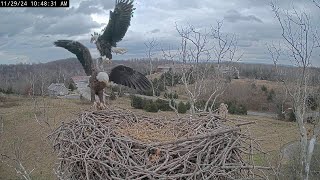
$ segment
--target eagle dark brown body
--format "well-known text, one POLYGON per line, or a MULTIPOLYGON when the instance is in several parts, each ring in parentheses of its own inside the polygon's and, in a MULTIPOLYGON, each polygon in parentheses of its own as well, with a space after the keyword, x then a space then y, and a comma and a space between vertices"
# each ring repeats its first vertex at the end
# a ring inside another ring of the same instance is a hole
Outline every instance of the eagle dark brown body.
POLYGON ((94 102, 95 100, 95 96, 96 94, 99 98, 100 102, 104 102, 103 95, 104 89, 106 88, 107 84, 104 82, 100 82, 96 79, 98 78, 93 78, 97 76, 98 73, 95 71, 94 71, 89 79, 89 86, 91 90, 91 102, 94 102))

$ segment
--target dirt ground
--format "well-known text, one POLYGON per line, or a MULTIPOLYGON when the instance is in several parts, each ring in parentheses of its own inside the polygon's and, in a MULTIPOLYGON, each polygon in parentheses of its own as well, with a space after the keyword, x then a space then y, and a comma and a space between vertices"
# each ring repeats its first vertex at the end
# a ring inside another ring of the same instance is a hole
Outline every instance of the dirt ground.
MULTIPOLYGON (((76 117, 77 113, 90 109, 90 103, 79 100, 56 99, 50 98, 39 98, 35 99, 29 98, 10 97, 1 101, 0 114, 0 153, 10 157, 14 157, 13 144, 15 142, 21 146, 20 151, 21 161, 28 171, 34 169, 31 175, 33 179, 54 179, 55 175, 53 170, 56 157, 47 138, 50 131, 58 126, 63 122, 67 122, 76 117), (51 126, 48 128, 47 122, 51 126)), ((256 122, 248 127, 254 138, 258 139, 264 151, 269 153, 273 156, 277 155, 281 147, 286 144, 297 139, 298 135, 296 134, 297 126, 293 123, 280 121, 266 117, 252 116, 240 116, 228 115, 232 119, 242 119, 256 122)), ((110 106, 114 106, 129 109, 137 113, 143 113, 155 117, 175 117, 175 113, 170 112, 147 113, 140 110, 131 109, 129 98, 120 98, 110 102, 110 106)), ((17 173, 15 172, 14 168, 10 167, 5 163, 0 161, 0 179, 18 179, 17 173)), ((262 161, 258 157, 257 161, 262 161)))

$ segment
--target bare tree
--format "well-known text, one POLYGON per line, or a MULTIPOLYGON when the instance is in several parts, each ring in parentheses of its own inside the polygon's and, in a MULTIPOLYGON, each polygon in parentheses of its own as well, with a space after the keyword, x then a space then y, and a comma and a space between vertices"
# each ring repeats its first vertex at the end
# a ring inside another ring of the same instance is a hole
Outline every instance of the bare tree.
POLYGON ((35 76, 33 72, 30 72, 28 77, 27 80, 29 83, 31 87, 31 94, 29 95, 32 95, 33 98, 35 95, 35 83, 36 79, 35 81, 35 76))
POLYGON ((237 41, 238 43, 237 38, 235 34, 231 34, 227 33, 223 34, 222 31, 223 23, 222 21, 218 21, 216 26, 215 27, 211 27, 211 35, 213 38, 214 44, 213 51, 218 64, 219 64, 223 61, 227 61, 230 62, 235 61, 239 61, 242 56, 242 54, 236 57, 238 50, 237 41))
POLYGON ((144 44, 147 49, 146 54, 149 61, 150 70, 149 74, 151 75, 153 71, 153 65, 152 61, 154 56, 155 56, 155 49, 158 45, 157 40, 153 38, 152 40, 147 40, 149 41, 144 43, 144 44))
MULTIPOLYGON (((318 119, 312 130, 313 134, 308 142, 306 123, 304 119, 308 111, 307 104, 307 99, 309 95, 313 93, 313 86, 310 82, 310 68, 312 64, 311 60, 314 53, 314 49, 316 46, 316 40, 314 35, 310 18, 305 12, 299 12, 295 9, 292 11, 283 11, 272 1, 271 7, 279 23, 282 30, 282 35, 284 47, 283 53, 289 57, 294 65, 296 65, 296 75, 294 78, 286 79, 282 75, 281 79, 293 103, 293 109, 299 129, 301 153, 300 151, 301 165, 301 178, 306 180, 309 179, 310 169, 310 165, 315 145, 318 135, 320 135, 320 131, 319 116, 314 118, 318 119)), ((274 63, 277 64, 279 58, 276 51, 269 50, 273 56, 274 63)))
MULTIPOLYGON (((170 62, 172 63, 171 74, 171 87, 175 86, 174 85, 174 81, 175 81, 174 77, 176 72, 175 71, 175 61, 177 57, 178 54, 174 52, 173 51, 171 47, 170 47, 166 50, 162 49, 163 56, 165 60, 170 62)), ((173 96, 169 96, 169 107, 175 112, 177 116, 179 116, 178 111, 175 105, 175 104, 172 103, 175 102, 173 96)), ((166 76, 162 76, 164 77, 163 81, 164 85, 165 88, 166 86, 166 76)), ((173 91, 172 92, 172 88, 169 88, 169 92, 168 93, 172 95, 173 91)))
POLYGON ((44 68, 41 68, 39 71, 38 76, 40 83, 39 81, 40 85, 40 95, 43 96, 45 95, 46 87, 48 86, 46 86, 49 79, 48 75, 44 70, 44 68))
MULTIPOLYGON (((236 36, 232 34, 225 34, 221 32, 222 22, 218 22, 216 27, 212 27, 210 31, 204 30, 200 30, 190 25, 184 28, 175 27, 181 38, 180 51, 179 49, 180 57, 186 68, 183 69, 182 81, 184 85, 187 96, 188 95, 191 108, 191 113, 194 113, 198 111, 207 111, 211 112, 217 98, 223 94, 229 83, 228 79, 224 71, 220 65, 221 61, 232 62, 237 58, 240 59, 242 55, 238 56, 238 49, 236 36), (204 109, 196 109, 195 104, 203 94, 207 94, 207 98, 204 109), (218 62, 218 66, 215 66, 214 62, 218 62), (191 65, 191 68, 187 67, 191 65)), ((225 67, 229 67, 227 63, 225 67)))
POLYGON ((1 122, 0 127, 0 136, 4 131, 4 120, 2 116, 0 116, 0 124, 1 122))
POLYGON ((179 28, 176 24, 176 29, 179 34, 181 38, 181 42, 180 57, 185 67, 182 68, 183 73, 182 74, 182 82, 184 85, 186 93, 189 99, 190 105, 190 109, 192 114, 197 111, 195 105, 196 102, 199 98, 205 87, 205 80, 206 80, 205 76, 209 69, 209 67, 204 64, 211 60, 211 56, 209 46, 209 42, 210 34, 205 31, 202 32, 191 25, 183 28, 179 28))
MULTIPOLYGON (((316 41, 317 45, 316 43, 316 48, 320 48, 320 37, 319 36, 320 34, 316 29, 316 33, 314 34, 316 41)), ((318 7, 320 10, 320 1, 318 0, 313 0, 313 2, 317 8, 318 7)))
MULTIPOLYGON (((155 49, 158 45, 157 40, 153 38, 154 39, 147 41, 149 42, 144 43, 147 49, 146 54, 149 61, 150 71, 149 70, 149 75, 151 75, 153 71, 153 63, 152 63, 154 55, 155 55, 154 49, 155 51, 155 49)), ((153 83, 151 82, 153 94, 154 97, 155 95, 155 91, 153 83)))
MULTIPOLYGON (((204 111, 205 110, 207 110, 210 101, 213 99, 212 106, 208 109, 210 113, 218 97, 222 95, 225 91, 229 84, 229 82, 226 78, 224 73, 223 75, 223 69, 220 65, 221 62, 226 62, 226 68, 230 68, 230 66, 231 62, 239 61, 242 57, 243 54, 238 54, 239 49, 237 43, 238 43, 237 38, 235 34, 223 33, 222 32, 223 22, 219 21, 218 21, 216 26, 215 27, 211 27, 211 36, 213 39, 213 50, 215 59, 219 65, 215 67, 216 70, 212 73, 211 74, 211 87, 210 95, 205 105, 204 111)), ((225 70, 230 71, 230 69, 225 70)))
POLYGON ((316 0, 312 0, 317 7, 320 8, 320 2, 319 2, 316 0))

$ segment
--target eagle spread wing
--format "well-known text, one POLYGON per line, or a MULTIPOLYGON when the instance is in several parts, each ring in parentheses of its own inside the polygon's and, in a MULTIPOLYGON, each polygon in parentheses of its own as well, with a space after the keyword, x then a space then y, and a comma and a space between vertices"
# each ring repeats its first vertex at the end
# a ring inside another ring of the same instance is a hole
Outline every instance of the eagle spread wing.
POLYGON ((78 59, 82 65, 84 69, 86 74, 89 76, 91 75, 94 67, 93 64, 93 62, 89 49, 79 42, 78 41, 68 40, 59 40, 54 42, 54 45, 58 47, 62 47, 66 49, 76 55, 78 59))
POLYGON ((120 84, 132 88, 144 91, 149 89, 150 87, 151 89, 151 84, 147 78, 142 74, 141 73, 136 71, 129 67, 123 65, 119 65, 112 69, 110 74, 109 76, 109 80, 117 84, 120 84))
POLYGON ((130 23, 134 8, 133 7, 133 0, 117 0, 114 12, 110 11, 110 15, 108 24, 105 29, 103 34, 99 37, 100 39, 108 42, 111 46, 116 47, 116 43, 122 40, 122 39, 125 35, 130 25, 130 23))
POLYGON ((112 58, 111 48, 116 47, 116 43, 122 40, 122 39, 125 35, 130 25, 131 18, 134 10, 133 5, 133 0, 116 0, 116 3, 114 11, 110 11, 110 15, 108 24, 104 30, 103 34, 102 35, 97 34, 93 35, 91 41, 95 43, 99 52, 100 52, 101 57, 105 57, 111 60, 112 58), (94 37, 97 36, 98 35, 98 37, 94 37))

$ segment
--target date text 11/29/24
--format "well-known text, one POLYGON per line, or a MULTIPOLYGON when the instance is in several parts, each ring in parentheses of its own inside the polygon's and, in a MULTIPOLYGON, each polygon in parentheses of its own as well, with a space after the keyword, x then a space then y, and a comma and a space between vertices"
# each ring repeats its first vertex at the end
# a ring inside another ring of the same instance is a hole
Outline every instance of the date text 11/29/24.
POLYGON ((70 3, 69 4, 69 0, 0 0, 0 8, 5 7, 69 7, 70 3))

